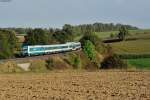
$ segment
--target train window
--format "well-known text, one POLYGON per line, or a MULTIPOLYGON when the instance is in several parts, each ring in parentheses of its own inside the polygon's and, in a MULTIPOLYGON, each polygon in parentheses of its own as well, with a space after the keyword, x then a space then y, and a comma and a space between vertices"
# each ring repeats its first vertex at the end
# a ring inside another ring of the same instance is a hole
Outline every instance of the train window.
POLYGON ((54 49, 59 49, 68 48, 68 46, 56 46, 58 47, 54 47, 54 49))
POLYGON ((58 47, 53 47, 53 49, 58 49, 58 47))
POLYGON ((62 48, 68 48, 68 46, 62 46, 62 48))
POLYGON ((70 48, 74 48, 72 49, 76 48, 76 45, 71 45, 70 48))
POLYGON ((30 51, 41 51, 45 49, 42 47, 36 47, 34 48, 30 48, 30 51))
POLYGON ((72 48, 74 46, 71 45, 68 47, 72 48))
POLYGON ((82 46, 80 44, 76 44, 76 46, 82 46))
POLYGON ((52 47, 46 47, 45 50, 52 50, 54 48, 52 47))

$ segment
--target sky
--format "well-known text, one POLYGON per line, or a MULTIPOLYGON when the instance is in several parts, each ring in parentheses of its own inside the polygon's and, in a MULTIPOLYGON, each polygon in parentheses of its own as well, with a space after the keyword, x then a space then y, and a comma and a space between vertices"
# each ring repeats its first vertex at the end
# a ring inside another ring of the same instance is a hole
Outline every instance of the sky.
POLYGON ((79 24, 88 24, 97 22, 110 23, 115 23, 128 24, 136 26, 142 28, 150 28, 150 13, 148 13, 150 9, 150 0, 0 0, 0 27, 41 27, 45 28, 52 27, 59 28, 66 24, 78 25, 79 24))

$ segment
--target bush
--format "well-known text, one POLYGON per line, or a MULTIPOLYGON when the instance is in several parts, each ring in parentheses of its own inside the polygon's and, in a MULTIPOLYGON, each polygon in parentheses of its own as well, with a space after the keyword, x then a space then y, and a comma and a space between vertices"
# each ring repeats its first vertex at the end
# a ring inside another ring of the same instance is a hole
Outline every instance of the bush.
POLYGON ((80 68, 81 62, 80 58, 81 57, 77 56, 73 59, 73 67, 76 69, 80 68))
POLYGON ((1 45, 0 50, 0 59, 4 59, 12 57, 13 55, 12 49, 10 48, 10 44, 8 42, 7 37, 1 34, 0 35, 0 47, 1 45))
POLYGON ((80 56, 74 53, 69 53, 69 55, 68 53, 64 59, 65 62, 72 66, 73 66, 74 69, 79 69, 81 65, 81 61, 80 56))
POLYGON ((84 47, 86 41, 88 40, 91 41, 95 46, 96 44, 101 42, 101 40, 102 39, 98 38, 98 36, 93 33, 89 33, 91 32, 87 33, 89 32, 83 34, 85 35, 80 39, 80 41, 84 47))
POLYGON ((122 59, 133 59, 146 58, 150 58, 150 54, 148 53, 146 54, 116 54, 122 59))
POLYGON ((10 58, 14 56, 14 52, 15 50, 17 39, 15 35, 15 32, 6 30, 0 30, 0 59, 3 59, 10 58))
POLYGON ((17 66, 18 65, 14 62, 5 62, 7 63, 0 64, 0 72, 3 73, 11 73, 20 72, 24 72, 24 70, 17 66))
POLYGON ((48 70, 52 70, 52 69, 54 66, 54 60, 51 58, 50 58, 45 62, 47 63, 46 66, 48 70))
POLYGON ((46 62, 46 66, 48 70, 64 70, 70 68, 70 65, 69 67, 68 62, 67 64, 61 56, 51 56, 46 62))
POLYGON ((83 46, 84 46, 87 40, 91 41, 95 47, 96 51, 98 51, 98 52, 103 54, 106 53, 107 53, 107 46, 104 44, 103 43, 101 39, 96 35, 92 33, 85 33, 84 35, 80 40, 80 41, 82 45, 83 46))
POLYGON ((94 71, 99 70, 99 65, 98 67, 97 63, 93 62, 87 62, 86 66, 85 67, 86 70, 90 71, 94 71))
POLYGON ((111 55, 113 56, 106 57, 101 64, 101 68, 104 69, 126 69, 127 67, 127 63, 125 63, 121 58, 120 60, 119 56, 115 55, 111 55))
POLYGON ((30 66, 29 69, 30 71, 37 72, 42 72, 47 71, 46 64, 46 62, 42 60, 38 60, 36 61, 32 61, 30 66))
POLYGON ((52 37, 57 41, 60 43, 64 43, 68 42, 73 41, 74 36, 73 32, 72 27, 71 25, 66 24, 62 27, 64 28, 61 30, 57 29, 57 31, 56 29, 52 37))
POLYGON ((84 44, 83 50, 86 55, 91 61, 95 61, 96 55, 95 47, 91 41, 87 40, 86 42, 85 40, 85 46, 84 44))
POLYGON ((122 40, 125 40, 126 34, 127 36, 129 32, 128 31, 126 27, 125 26, 121 26, 119 30, 118 38, 122 40))
POLYGON ((49 33, 47 31, 40 28, 36 28, 38 29, 31 30, 27 33, 26 40, 25 42, 29 44, 30 45, 44 45, 48 44, 49 40, 49 33))
POLYGON ((110 35, 110 38, 112 38, 116 37, 112 32, 110 35))

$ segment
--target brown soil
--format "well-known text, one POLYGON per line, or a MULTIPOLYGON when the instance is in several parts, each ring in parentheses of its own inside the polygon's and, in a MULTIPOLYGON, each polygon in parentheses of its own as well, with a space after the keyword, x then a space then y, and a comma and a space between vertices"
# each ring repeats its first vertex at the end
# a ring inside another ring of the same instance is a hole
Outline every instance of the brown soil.
POLYGON ((58 72, 56 73, 52 72, 48 74, 18 74, 0 75, 0 100, 150 100, 150 72, 136 72, 106 71, 103 71, 99 72, 58 72))

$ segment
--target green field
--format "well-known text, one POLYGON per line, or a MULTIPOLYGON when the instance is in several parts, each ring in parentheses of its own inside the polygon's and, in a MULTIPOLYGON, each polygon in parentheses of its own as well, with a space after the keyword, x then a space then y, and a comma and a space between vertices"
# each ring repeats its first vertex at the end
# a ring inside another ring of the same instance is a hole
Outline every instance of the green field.
MULTIPOLYGON (((107 32, 95 32, 95 34, 101 38, 105 38, 110 37, 111 34, 117 35, 118 33, 118 31, 111 31, 107 32)), ((140 35, 150 33, 150 29, 142 29, 144 30, 140 29, 142 30, 129 30, 129 34, 132 35, 140 35)))
POLYGON ((127 41, 118 42, 114 43, 110 43, 110 44, 112 47, 114 52, 117 53, 121 54, 128 53, 136 53, 134 54, 138 53, 136 54, 150 53, 150 39, 146 39, 148 40, 141 40, 127 41))
POLYGON ((150 58, 146 58, 142 59, 131 59, 127 60, 128 64, 131 64, 129 65, 134 66, 138 69, 150 69, 150 58))
POLYGON ((114 35, 118 34, 118 31, 110 31, 108 32, 95 32, 96 35, 101 38, 105 38, 110 37, 111 34, 115 34, 114 35))

